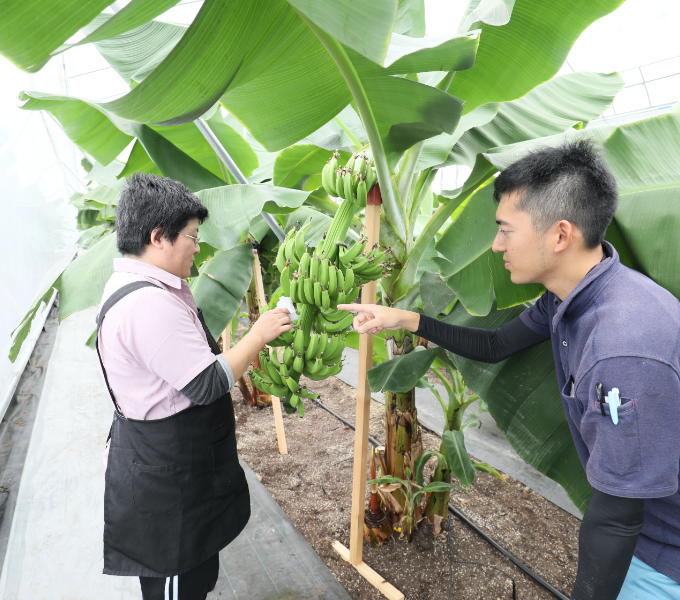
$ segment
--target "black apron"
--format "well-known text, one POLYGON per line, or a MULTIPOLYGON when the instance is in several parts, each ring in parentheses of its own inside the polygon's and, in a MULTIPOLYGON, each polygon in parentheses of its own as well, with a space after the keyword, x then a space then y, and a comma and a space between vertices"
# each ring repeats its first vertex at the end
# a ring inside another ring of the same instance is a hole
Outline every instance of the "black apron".
MULTIPOLYGON (((244 472, 238 461, 234 428, 235 422, 230 393, 205 406, 195 405, 171 416, 156 420, 133 420, 122 415, 109 384, 97 343, 97 353, 115 410, 110 433, 110 445, 105 480, 104 519, 104 574, 130 576, 173 576, 189 571, 220 551, 238 536, 248 522, 250 515, 250 498, 244 472)), ((155 285, 144 281, 129 284, 116 291, 103 306, 97 318, 98 333, 107 311, 122 298, 140 288, 155 285)), ((199 309, 199 317, 213 354, 219 354, 219 347, 207 328, 199 309)))

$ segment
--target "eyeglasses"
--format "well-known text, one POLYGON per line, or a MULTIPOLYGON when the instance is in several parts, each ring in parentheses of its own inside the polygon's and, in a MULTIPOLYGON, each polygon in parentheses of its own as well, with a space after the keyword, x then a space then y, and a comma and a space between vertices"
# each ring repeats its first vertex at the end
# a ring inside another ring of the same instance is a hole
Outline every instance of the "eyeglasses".
POLYGON ((185 235, 185 236, 194 240, 194 246, 198 246, 199 243, 201 239, 200 235, 198 236, 192 236, 188 234, 182 234, 185 235))

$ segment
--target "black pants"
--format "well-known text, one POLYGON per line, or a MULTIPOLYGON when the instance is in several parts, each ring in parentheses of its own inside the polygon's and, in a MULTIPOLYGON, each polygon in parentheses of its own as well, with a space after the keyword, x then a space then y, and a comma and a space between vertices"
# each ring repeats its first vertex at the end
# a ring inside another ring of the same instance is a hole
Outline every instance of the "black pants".
POLYGON ((208 593, 214 589, 218 577, 219 567, 219 553, 215 555, 192 570, 177 576, 164 578, 152 577, 139 577, 140 581, 143 600, 205 600, 208 593))

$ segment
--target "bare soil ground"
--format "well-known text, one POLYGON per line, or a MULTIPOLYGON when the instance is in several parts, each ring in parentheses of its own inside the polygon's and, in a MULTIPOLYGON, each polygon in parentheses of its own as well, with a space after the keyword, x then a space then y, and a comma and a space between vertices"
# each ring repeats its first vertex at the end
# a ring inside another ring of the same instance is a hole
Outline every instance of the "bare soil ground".
MULTIPOLYGON (((349 547, 354 431, 310 401, 305 399, 305 418, 284 416, 289 454, 283 457, 278 452, 272 408, 257 409, 244 404, 239 390, 233 392, 239 455, 251 466, 268 490, 352 597, 361 600, 384 598, 331 548, 334 539, 349 547)), ((491 568, 458 562, 490 563, 516 580, 518 600, 548 600, 555 597, 529 578, 458 519, 452 518, 450 535, 446 528, 437 538, 430 524, 421 523, 411 544, 399 539, 396 532, 390 545, 378 549, 364 543, 363 560, 403 593, 407 599, 504 600, 512 598, 512 584, 507 576, 491 568), (448 535, 452 538, 448 554, 448 535)), ((565 595, 569 596, 576 575, 579 520, 511 478, 505 483, 479 472, 470 492, 451 492, 451 502, 494 539, 565 595)), ((351 422, 355 422, 356 390, 334 377, 319 383, 303 379, 300 381, 318 394, 325 405, 351 422)), ((370 433, 379 440, 384 440, 384 406, 372 401, 370 433)), ((424 449, 439 449, 440 439, 434 434, 423 430, 424 449)))

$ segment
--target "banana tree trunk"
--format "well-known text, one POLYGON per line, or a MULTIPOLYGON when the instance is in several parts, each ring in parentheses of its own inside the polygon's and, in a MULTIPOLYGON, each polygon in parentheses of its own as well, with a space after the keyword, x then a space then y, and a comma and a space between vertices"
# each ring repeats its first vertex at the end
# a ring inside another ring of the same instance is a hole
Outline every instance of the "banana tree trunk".
MULTIPOLYGON (((413 473, 413 466, 415 462, 422 453, 422 447, 421 432, 418 424, 417 411, 415 401, 415 388, 405 392, 394 392, 385 390, 386 428, 386 454, 385 458, 387 474, 404 479, 406 466, 413 473)), ((402 332, 396 332, 393 338, 386 338, 386 344, 393 344, 393 356, 399 356, 412 349, 411 339, 402 332)), ((394 496, 403 507, 406 499, 401 492, 395 491, 394 496)))

